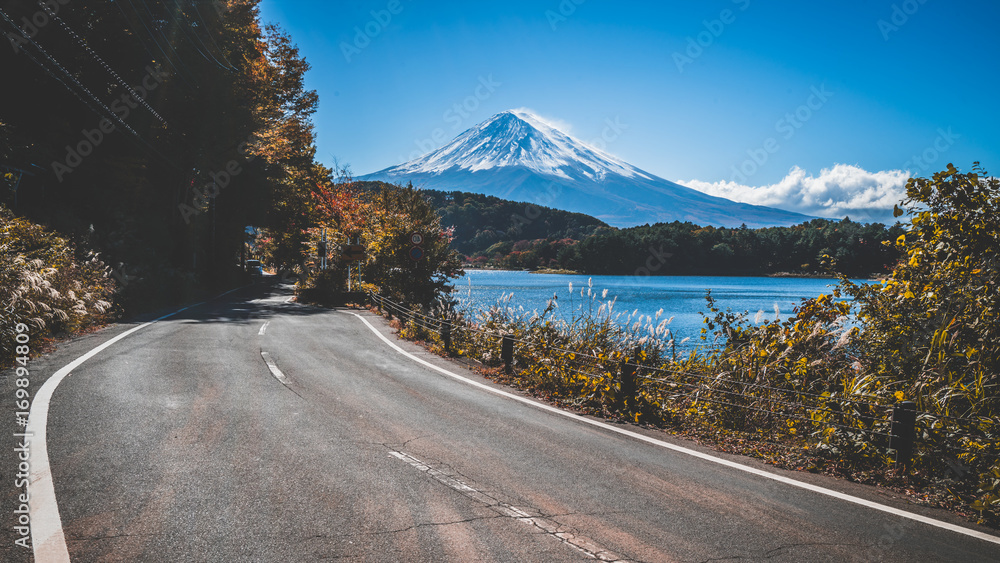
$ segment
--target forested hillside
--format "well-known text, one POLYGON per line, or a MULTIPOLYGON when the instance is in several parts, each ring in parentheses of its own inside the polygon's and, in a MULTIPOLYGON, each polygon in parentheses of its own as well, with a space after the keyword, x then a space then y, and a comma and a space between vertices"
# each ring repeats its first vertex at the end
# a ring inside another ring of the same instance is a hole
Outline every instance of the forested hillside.
POLYGON ((893 241, 905 230, 900 225, 886 227, 880 224, 862 224, 845 219, 840 221, 817 219, 796 226, 753 229, 743 228, 737 229, 706 227, 677 222, 619 230, 604 230, 561 253, 557 266, 597 274, 634 274, 645 275, 700 274, 749 275, 784 273, 817 273, 825 271, 824 262, 832 266, 835 262, 838 271, 850 276, 867 276, 887 273, 901 256, 900 251, 882 242, 893 241))
POLYGON ((783 273, 804 274, 824 272, 827 264, 836 264, 839 271, 851 276, 879 275, 889 271, 901 255, 897 249, 882 243, 894 241, 903 231, 903 227, 859 223, 848 220, 815 220, 792 227, 750 228, 721 228, 676 222, 617 229, 589 216, 471 193, 422 190, 424 195, 442 218, 442 224, 453 228, 453 248, 464 255, 466 263, 473 266, 533 270, 547 268, 576 270, 587 274, 646 275, 704 274, 751 275, 783 273))
POLYGON ((514 243, 525 240, 550 239, 560 240, 565 239, 580 240, 607 226, 604 222, 585 214, 569 212, 530 203, 510 201, 491 196, 461 192, 444 192, 433 190, 422 191, 442 217, 442 224, 455 227, 453 247, 461 253, 470 255, 481 254, 498 243, 514 243))

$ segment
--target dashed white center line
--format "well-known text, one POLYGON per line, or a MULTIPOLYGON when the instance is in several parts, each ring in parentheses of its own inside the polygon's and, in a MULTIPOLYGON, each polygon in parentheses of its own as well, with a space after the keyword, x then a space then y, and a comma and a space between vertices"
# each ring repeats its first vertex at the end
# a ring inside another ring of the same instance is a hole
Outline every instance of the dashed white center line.
POLYGON ((263 323, 263 324, 260 328, 258 334, 262 336, 265 335, 265 332, 270 322, 271 321, 267 321, 263 323))
POLYGON ((471 499, 481 503, 498 513, 535 527, 590 557, 601 561, 625 563, 627 560, 604 548, 588 538, 565 530, 558 522, 542 516, 532 516, 523 510, 498 500, 472 487, 458 478, 431 467, 426 463, 406 453, 398 451, 390 451, 389 455, 405 462, 417 469, 426 473, 439 482, 471 499))
POLYGON ((289 386, 291 383, 282 371, 281 371, 273 360, 268 352, 260 351, 261 355, 268 367, 272 375, 285 386, 289 386))

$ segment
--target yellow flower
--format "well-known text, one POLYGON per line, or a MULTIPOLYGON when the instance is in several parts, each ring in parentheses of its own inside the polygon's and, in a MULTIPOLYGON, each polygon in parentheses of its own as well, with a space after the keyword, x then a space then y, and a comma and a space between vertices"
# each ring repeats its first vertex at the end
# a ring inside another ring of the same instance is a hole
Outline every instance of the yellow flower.
POLYGON ((903 400, 905 396, 903 392, 902 391, 898 391, 894 393, 895 398, 899 401, 903 401, 903 400))

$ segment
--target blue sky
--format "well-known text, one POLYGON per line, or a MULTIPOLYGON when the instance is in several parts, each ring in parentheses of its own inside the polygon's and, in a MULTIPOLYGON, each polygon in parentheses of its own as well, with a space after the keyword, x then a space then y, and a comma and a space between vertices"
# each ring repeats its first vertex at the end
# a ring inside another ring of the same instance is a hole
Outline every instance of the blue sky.
POLYGON ((635 2, 626 0, 453 1, 365 0, 361 1, 263 0, 262 17, 289 31, 313 68, 306 84, 320 93, 320 109, 315 117, 320 161, 347 164, 358 176, 425 154, 497 112, 526 107, 575 136, 659 176, 734 199, 832 215, 869 206, 883 208, 901 193, 904 171, 927 175, 951 162, 966 170, 977 159, 995 171, 1000 164, 997 109, 1000 2, 951 0, 770 2, 749 0, 635 2))

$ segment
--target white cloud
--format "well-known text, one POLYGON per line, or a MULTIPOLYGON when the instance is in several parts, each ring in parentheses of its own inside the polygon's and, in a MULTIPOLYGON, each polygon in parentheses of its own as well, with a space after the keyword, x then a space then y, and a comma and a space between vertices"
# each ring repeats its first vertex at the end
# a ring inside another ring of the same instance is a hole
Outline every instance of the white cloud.
POLYGON ((696 180, 677 182, 711 195, 723 197, 736 201, 773 207, 828 218, 842 218, 848 215, 853 221, 893 223, 892 209, 905 198, 905 184, 911 174, 901 170, 870 172, 854 165, 838 164, 830 168, 823 168, 817 176, 813 176, 797 166, 793 167, 785 178, 775 184, 755 187, 743 185, 730 181, 707 182, 696 180))

